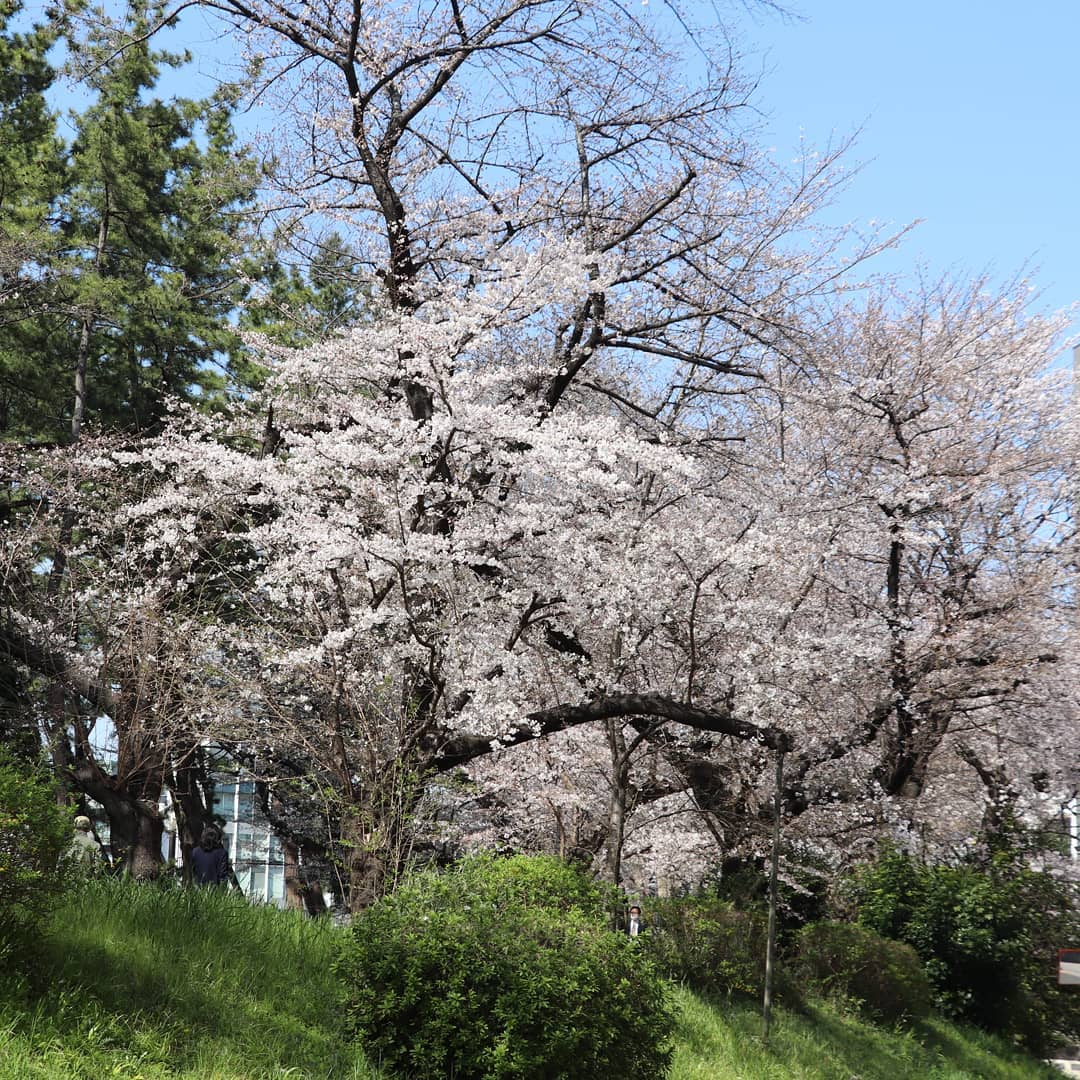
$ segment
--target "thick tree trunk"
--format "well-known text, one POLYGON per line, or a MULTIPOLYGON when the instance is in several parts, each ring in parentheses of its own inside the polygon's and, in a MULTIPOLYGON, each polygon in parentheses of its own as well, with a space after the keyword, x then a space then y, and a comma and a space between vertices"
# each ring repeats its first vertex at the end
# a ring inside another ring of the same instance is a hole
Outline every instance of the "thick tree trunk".
POLYGON ((191 884, 191 851, 198 843, 204 829, 212 820, 205 793, 209 793, 208 778, 198 747, 192 747, 181 755, 169 755, 180 762, 169 769, 165 778, 168 789, 172 795, 178 842, 180 847, 184 883, 191 884))
POLYGON ((979 838, 991 852, 1010 840, 1009 834, 1016 821, 1016 808, 1018 793, 1010 783, 1005 764, 986 765, 974 750, 966 744, 956 746, 957 755, 976 772, 984 786, 986 794, 986 802, 981 822, 979 838))
POLYGON ((156 801, 138 797, 108 777, 92 762, 83 760, 77 763, 70 773, 79 790, 102 805, 108 818, 110 827, 110 845, 114 863, 120 866, 125 873, 141 879, 157 878, 163 865, 162 844, 164 822, 156 801))
POLYGON ((618 720, 609 719, 606 724, 612 764, 612 773, 608 804, 608 825, 601 872, 604 879, 617 887, 621 882, 621 862, 624 845, 626 820, 629 800, 629 766, 630 758, 621 724, 618 720))
POLYGON ((343 808, 341 831, 347 892, 347 906, 350 911, 360 911, 374 903, 393 888, 406 866, 413 850, 413 824, 421 790, 413 778, 424 770, 412 773, 400 760, 385 766, 381 775, 367 785, 353 787, 353 803, 343 808))
POLYGON ((288 838, 282 837, 281 842, 283 857, 285 901, 287 909, 296 910, 304 910, 304 889, 300 878, 299 855, 299 847, 296 842, 288 838))
POLYGON ((346 848, 345 863, 347 886, 347 905, 350 912, 362 911, 373 904, 384 895, 389 869, 389 847, 367 815, 361 816, 350 812, 343 823, 342 841, 346 848))
POLYGON ((132 819, 133 833, 123 865, 126 872, 136 879, 145 880, 157 878, 163 866, 162 844, 164 824, 160 814, 148 812, 141 806, 132 819))

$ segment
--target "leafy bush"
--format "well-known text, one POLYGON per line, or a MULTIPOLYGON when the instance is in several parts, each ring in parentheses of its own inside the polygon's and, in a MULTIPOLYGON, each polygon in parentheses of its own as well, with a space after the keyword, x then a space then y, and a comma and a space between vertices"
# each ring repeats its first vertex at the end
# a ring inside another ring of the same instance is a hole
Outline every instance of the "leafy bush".
POLYGON ((883 938, 862 926, 840 922, 822 922, 808 925, 798 934, 794 960, 795 969, 804 987, 826 997, 853 1002, 870 1018, 888 1022, 926 1017, 931 1013, 932 996, 930 984, 914 949, 900 942, 883 938))
POLYGON ((1060 1034, 1080 1035, 1080 1002, 1057 988, 1054 967, 1057 947, 1080 939, 1080 919, 1068 887, 1047 874, 1030 870, 1015 852, 998 850, 987 865, 926 866, 891 848, 858 874, 851 889, 860 923, 876 932, 910 944, 920 956, 935 993, 935 1004, 947 1013, 1008 1036, 1040 1053, 1060 1034))
POLYGON ((5 758, 0 758, 0 954, 24 951, 31 944, 38 926, 48 911, 49 905, 64 887, 63 855, 71 839, 71 815, 57 804, 53 786, 44 778, 5 758))
POLYGON ((647 949, 663 973, 675 980, 701 991, 760 996, 763 990, 767 924, 764 917, 756 913, 738 911, 730 904, 709 895, 674 899, 650 900, 647 916, 657 920, 659 927, 646 938, 647 949))
POLYGON ((395 1074, 418 1078, 470 1080, 605 1080, 613 1076, 651 1080, 666 1075, 670 1060, 668 1041, 673 1027, 663 983, 640 949, 606 927, 602 892, 590 881, 556 859, 516 857, 503 861, 478 856, 449 871, 419 873, 355 920, 350 944, 338 966, 349 992, 348 1009, 357 1034, 371 1061, 395 1074))

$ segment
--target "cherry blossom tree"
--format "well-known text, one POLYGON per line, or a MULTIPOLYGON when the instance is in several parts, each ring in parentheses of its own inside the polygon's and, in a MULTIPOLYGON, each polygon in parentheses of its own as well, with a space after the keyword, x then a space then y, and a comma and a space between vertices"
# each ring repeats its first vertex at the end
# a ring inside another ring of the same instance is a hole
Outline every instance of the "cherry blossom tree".
MULTIPOLYGON (((947 846, 1001 824, 1003 812, 1046 814, 1046 800, 1066 801, 1074 759, 1071 743, 1076 719, 1075 618, 1070 554, 1077 539, 1068 506, 1077 470, 1076 420, 1065 373, 1047 370, 1062 324, 1028 314, 1026 288, 994 293, 983 279, 962 286, 943 281, 908 293, 882 290, 866 304, 839 309, 815 359, 771 377, 772 427, 762 436, 752 480, 760 509, 770 454, 783 483, 773 488, 772 506, 796 499, 806 510, 801 522, 789 509, 786 521, 801 528, 811 558, 803 585, 771 600, 774 614, 754 612, 757 679, 777 690, 775 722, 798 736, 789 765, 785 800, 791 838, 834 836, 844 844, 898 825, 947 846)), ((665 796, 681 783, 697 796, 692 812, 714 829, 724 822, 723 850, 761 843, 751 826, 767 804, 753 785, 738 801, 728 777, 725 808, 708 798, 717 763, 681 748, 680 768, 661 785, 638 769, 634 798, 665 796)), ((738 670, 740 655, 726 655, 729 672, 738 670)))
MULTIPOLYGON (((344 807, 354 903, 377 891, 428 780, 564 730, 591 725, 600 741, 550 745, 562 774, 603 774, 592 850, 609 849, 633 812, 678 793, 720 844, 733 848, 755 832, 768 803, 769 751, 793 748, 785 800, 808 834, 888 820, 888 799, 917 800, 928 783, 976 755, 1023 770, 1020 744, 1049 750, 1064 733, 1061 701, 1049 696, 1064 667, 1062 594, 1071 526, 1064 510, 1077 437, 1060 377, 1042 374, 1055 325, 1024 316, 1019 301, 938 289, 922 297, 882 300, 839 313, 802 377, 743 396, 738 454, 697 424, 628 422, 616 408, 570 406, 539 416, 521 402, 520 363, 498 364, 501 324, 471 334, 468 355, 453 347, 461 324, 419 312, 365 326, 326 344, 278 354, 268 395, 279 432, 274 453, 265 452, 264 412, 246 405, 222 420, 182 413, 175 428, 147 447, 103 455, 96 464, 119 490, 142 478, 146 495, 117 507, 133 539, 112 554, 118 583, 145 577, 141 600, 163 613, 206 693, 187 696, 193 727, 265 759, 306 761, 344 807), (425 367, 442 408, 419 423, 388 388, 404 351, 425 367), (894 527, 895 506, 906 506, 902 533, 894 527), (633 793, 613 816, 611 795, 633 793), (919 785, 896 783, 902 767, 919 785)), ((572 273, 541 275, 527 262, 531 299, 552 302, 572 273)), ((506 271, 502 287, 519 296, 527 290, 506 271)))
POLYGON ((963 791, 959 804, 982 805, 956 773, 1004 768, 1030 794, 1034 778, 1070 767, 1069 732, 1076 719, 1073 587, 1071 558, 1076 533, 1069 506, 1077 469, 1077 424, 1065 373, 1047 368, 1058 347, 1061 321, 1030 316, 1026 287, 995 293, 984 279, 964 285, 942 282, 905 294, 894 291, 878 295, 860 310, 841 312, 823 343, 827 351, 804 405, 791 403, 787 413, 789 448, 795 426, 815 433, 827 417, 828 437, 802 441, 820 510, 837 521, 836 544, 816 578, 834 616, 845 609, 858 624, 867 670, 837 693, 834 708, 847 713, 849 726, 839 740, 821 728, 798 755, 791 799, 816 798, 802 783, 821 768, 826 788, 837 783, 826 762, 862 758, 861 775, 872 791, 910 804, 934 788, 922 811, 909 807, 911 816, 941 818, 953 792, 963 791))
POLYGON ((515 387, 519 373, 447 360, 446 332, 410 317, 281 360, 273 414, 283 433, 276 455, 253 455, 231 434, 197 424, 118 464, 141 470, 156 459, 170 483, 127 513, 145 539, 134 557, 153 559, 165 581, 183 580, 204 556, 207 522, 251 552, 237 605, 247 613, 232 627, 216 619, 203 632, 201 652, 220 661, 239 697, 258 703, 216 723, 228 742, 290 739, 336 776, 338 790, 362 807, 367 820, 353 847, 367 859, 369 847, 384 845, 386 823, 369 820, 386 797, 379 783, 452 770, 490 752, 578 724, 632 715, 670 719, 776 747, 784 741, 780 732, 740 716, 704 687, 687 692, 687 678, 703 680, 700 667, 679 671, 685 649, 660 625, 684 620, 688 589, 657 597, 654 584, 673 577, 671 540, 689 516, 712 512, 717 534, 708 546, 713 559, 730 539, 713 471, 685 449, 646 439, 616 416, 576 414, 568 408, 524 424, 515 387), (384 388, 403 347, 435 371, 446 411, 419 425, 384 388), (333 385, 315 397, 310 389, 333 365, 333 385), (444 457, 432 461, 433 436, 444 457))
POLYGON ((135 540, 124 520, 125 506, 145 495, 145 481, 132 488, 100 484, 99 460, 117 444, 96 436, 83 444, 36 455, 8 445, 0 453, 0 461, 19 484, 8 502, 4 533, 3 620, 0 624, 0 649, 42 692, 32 699, 31 716, 61 775, 71 789, 101 805, 108 817, 114 857, 136 876, 153 876, 160 867, 164 823, 159 801, 166 788, 172 793, 183 838, 196 837, 209 812, 198 779, 205 776, 204 732, 187 726, 192 712, 184 703, 211 688, 189 681, 197 662, 171 612, 167 584, 147 585, 154 572, 153 564, 126 556, 135 540))
MULTIPOLYGON (((374 894, 429 781, 492 756, 504 778, 481 769, 473 780, 512 817, 514 788, 535 831, 538 800, 547 799, 553 819, 575 813, 579 846, 598 852, 616 877, 623 834, 643 830, 653 803, 685 792, 685 814, 727 851, 753 839, 768 802, 769 750, 793 747, 784 795, 793 830, 813 837, 976 810, 979 785, 1031 792, 1066 755, 1075 702, 1070 652, 1072 526, 1067 507, 1077 436, 1062 375, 1044 371, 1056 324, 1024 315, 1023 300, 942 286, 913 297, 889 296, 839 311, 801 372, 771 373, 728 414, 738 451, 700 425, 631 421, 601 399, 539 416, 521 401, 521 360, 500 365, 501 323, 472 334, 468 354, 454 347, 459 323, 421 313, 383 320, 320 346, 276 353, 265 403, 212 420, 184 411, 153 444, 102 448, 84 464, 83 482, 117 497, 81 535, 78 625, 95 620, 98 653, 73 652, 48 605, 32 627, 24 601, 19 640, 53 640, 52 651, 21 656, 140 731, 177 757, 208 738, 318 781, 344 812, 357 903, 374 894), (388 388, 405 350, 429 371, 442 408, 419 423, 388 388), (565 792, 550 799, 516 748, 577 727, 581 738, 549 741, 546 764, 565 792), (268 402, 279 431, 267 453, 268 402)), ((574 275, 524 263, 530 289, 504 275, 505 290, 553 304, 574 275)), ((8 563, 30 563, 40 541, 28 532, 8 563)))
MULTIPOLYGON (((1032 784, 1024 747, 1051 754, 1076 710, 1067 640, 1071 527, 1066 505, 1078 444, 1066 385, 1046 371, 1059 327, 1026 313, 1026 298, 974 286, 858 291, 846 276, 880 241, 811 231, 813 215, 838 180, 835 160, 810 156, 787 173, 756 149, 738 120, 745 97, 727 55, 690 69, 650 18, 604 2, 579 9, 545 0, 322 6, 212 2, 250 37, 287 117, 306 117, 307 138, 282 152, 279 183, 296 205, 333 219, 369 275, 363 321, 333 339, 298 349, 252 340, 269 377, 259 394, 212 418, 181 407, 155 438, 81 456, 74 485, 115 494, 84 522, 82 576, 65 601, 86 613, 112 611, 90 659, 45 605, 18 603, 7 651, 89 696, 114 687, 156 720, 154 748, 215 742, 260 765, 262 779, 328 807, 354 906, 371 902, 402 864, 416 814, 438 814, 457 788, 497 809, 513 842, 541 843, 541 809, 561 845, 593 852, 613 880, 648 846, 672 868, 704 838, 721 851, 756 845, 772 800, 773 754, 787 754, 783 800, 794 836, 824 844, 939 813, 962 775, 982 790, 1006 767, 1014 784, 1032 784), (153 669, 153 693, 122 674, 153 669), (140 635, 122 633, 137 610, 140 635)), ((9 554, 12 588, 33 570, 33 542, 9 554)))

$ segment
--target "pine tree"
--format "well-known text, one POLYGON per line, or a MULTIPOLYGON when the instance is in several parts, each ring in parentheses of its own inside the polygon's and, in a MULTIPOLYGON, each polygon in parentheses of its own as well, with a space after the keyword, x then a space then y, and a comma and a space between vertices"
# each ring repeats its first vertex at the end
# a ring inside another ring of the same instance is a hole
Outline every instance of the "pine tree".
MULTIPOLYGON (((252 291, 243 306, 239 319, 240 329, 259 332, 276 344, 299 348, 321 341, 368 318, 372 312, 369 289, 359 269, 357 259, 339 233, 332 232, 314 242, 302 265, 285 258, 286 236, 278 235, 267 249, 248 258, 243 266, 252 291)), ((241 354, 233 360, 238 373, 248 383, 259 383, 264 373, 241 354)))
POLYGON ((113 32, 99 27, 85 40, 68 42, 73 54, 91 71, 86 81, 96 100, 74 118, 75 138, 68 152, 63 186, 50 209, 56 233, 48 264, 49 300, 19 332, 30 337, 39 397, 11 416, 7 430, 16 437, 33 432, 52 439, 77 439, 85 423, 107 429, 150 431, 159 425, 169 398, 209 402, 220 397, 229 384, 228 356, 237 352, 237 335, 230 319, 245 287, 235 265, 245 243, 246 213, 256 195, 257 171, 253 159, 238 147, 231 121, 236 91, 227 87, 206 100, 164 99, 156 94, 163 67, 181 68, 190 58, 153 49, 144 34, 162 15, 162 8, 134 0, 125 23, 128 43, 118 50, 113 32))
POLYGON ((40 412, 41 399, 48 391, 48 381, 39 363, 38 337, 41 325, 37 322, 49 280, 51 208, 60 193, 65 168, 63 145, 56 131, 56 115, 49 108, 45 97, 56 75, 46 55, 61 33, 57 20, 19 32, 13 29, 24 9, 21 0, 0 0, 0 439, 13 431, 34 426, 32 418, 40 412))

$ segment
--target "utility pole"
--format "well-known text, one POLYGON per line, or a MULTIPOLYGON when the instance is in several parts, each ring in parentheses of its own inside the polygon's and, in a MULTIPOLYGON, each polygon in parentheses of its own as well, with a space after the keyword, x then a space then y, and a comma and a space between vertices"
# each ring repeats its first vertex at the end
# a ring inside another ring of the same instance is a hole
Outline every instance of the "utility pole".
POLYGON ((766 949, 763 1006, 763 1029, 762 1034, 763 1042, 768 1043, 771 1019, 777 912, 778 871, 781 830, 784 749, 778 749, 776 763, 776 784, 773 831, 769 883, 767 940, 766 949))
MULTIPOLYGON (((1071 523, 1074 533, 1072 544, 1072 600, 1074 608, 1072 626, 1073 648, 1080 651, 1080 529, 1077 524, 1080 517, 1080 463, 1074 462, 1073 491, 1071 502, 1071 523)), ((1080 860, 1080 799, 1074 794, 1064 809, 1066 819, 1068 823, 1069 844, 1068 849, 1070 858, 1074 861, 1080 860)), ((1073 408, 1078 426, 1080 426, 1080 343, 1073 347, 1073 408)))

